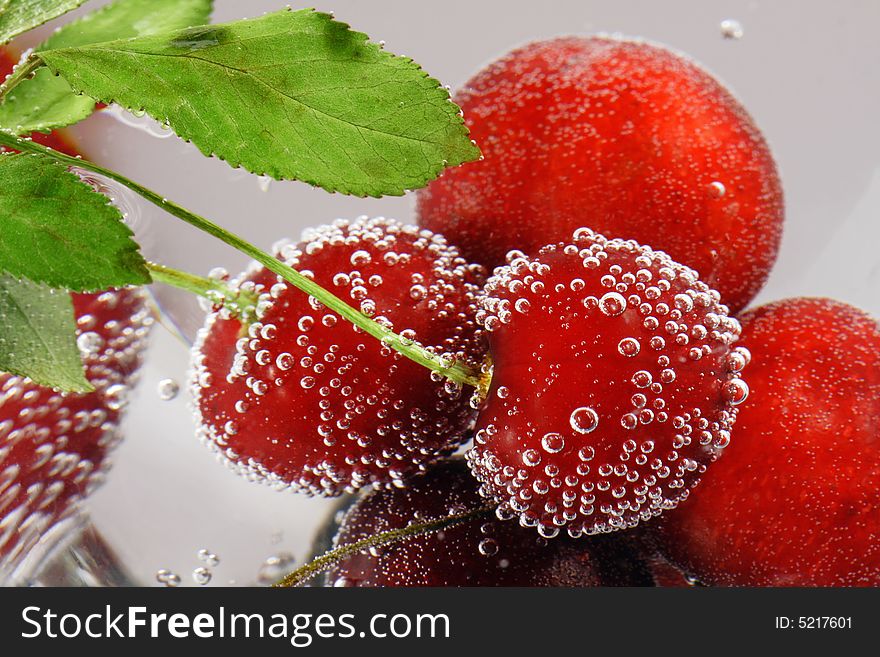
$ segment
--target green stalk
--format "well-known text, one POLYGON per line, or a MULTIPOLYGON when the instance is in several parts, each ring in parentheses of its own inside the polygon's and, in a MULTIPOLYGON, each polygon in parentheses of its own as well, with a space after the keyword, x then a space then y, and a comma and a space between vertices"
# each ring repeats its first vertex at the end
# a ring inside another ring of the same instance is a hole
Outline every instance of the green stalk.
POLYGON ((220 281, 195 275, 148 261, 146 265, 154 282, 158 282, 187 291, 207 299, 216 304, 222 304, 245 323, 251 323, 255 316, 256 296, 240 290, 233 290, 220 281))
POLYGON ((31 55, 23 62, 17 65, 12 72, 0 86, 0 104, 3 103, 8 93, 22 81, 30 76, 38 69, 44 65, 42 61, 33 55, 31 55))
POLYGON ((488 516, 493 512, 493 508, 485 507, 420 523, 416 523, 400 528, 373 535, 352 543, 337 547, 295 570, 272 586, 278 588, 290 588, 299 586, 345 558, 371 548, 385 546, 415 536, 445 529, 482 516, 488 516))
POLYGON ((35 153, 51 157, 56 161, 101 175, 122 185, 174 216, 249 256, 305 293, 312 296, 328 308, 362 330, 418 364, 437 372, 451 381, 484 389, 487 385, 477 368, 465 363, 446 363, 420 345, 404 338, 374 321, 313 281, 274 257, 227 230, 113 171, 79 157, 72 157, 0 129, 0 145, 23 152, 35 153))

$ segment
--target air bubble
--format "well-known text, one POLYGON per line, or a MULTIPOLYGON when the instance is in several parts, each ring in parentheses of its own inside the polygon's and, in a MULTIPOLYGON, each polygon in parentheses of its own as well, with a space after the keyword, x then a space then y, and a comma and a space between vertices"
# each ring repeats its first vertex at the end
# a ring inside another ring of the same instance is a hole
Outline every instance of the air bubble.
POLYGON ((739 40, 744 36, 744 30, 742 24, 738 21, 734 19, 726 19, 721 21, 720 28, 722 36, 726 39, 739 40))
POLYGON ((591 446, 585 446, 578 451, 578 456, 580 460, 584 462, 588 462, 592 460, 595 456, 595 449, 591 446))
POLYGON ((90 355, 97 354, 104 347, 104 340, 97 332, 86 332, 79 335, 76 341, 79 349, 84 355, 90 355))
POLYGON ((199 567, 193 570, 192 575, 193 581, 197 584, 202 586, 207 585, 211 581, 212 577, 212 572, 209 568, 205 567, 199 567))
POLYGON ((599 423, 599 418, 598 414, 593 408, 587 407, 578 407, 570 414, 570 426, 577 432, 581 434, 586 434, 595 430, 599 423))
POLYGON ((528 313, 530 309, 530 302, 524 298, 520 298, 514 303, 514 307, 516 311, 522 314, 528 313))
POLYGON ((742 379, 736 378, 727 383, 724 388, 725 396, 730 403, 735 406, 740 404, 747 399, 749 392, 748 385, 742 379))
POLYGON ((549 453, 558 453, 564 448, 565 444, 563 436, 557 433, 546 433, 542 439, 542 448, 549 453))
POLYGON ((685 313, 693 311, 693 299, 689 295, 683 294, 677 294, 674 298, 674 304, 676 308, 685 313))
POLYGON ((371 256, 369 252, 364 250, 357 250, 350 256, 350 261, 353 266, 361 266, 367 264, 371 262, 371 256))
POLYGON ((257 576, 258 583, 264 585, 270 585, 275 583, 287 574, 295 562, 295 558, 292 554, 285 552, 281 552, 266 559, 260 567, 257 576))
POLYGON ((620 294, 616 292, 608 292, 599 299, 599 307, 602 312, 609 316, 617 316, 623 313, 626 309, 627 303, 624 297, 620 294))
POLYGON ((175 399, 179 393, 180 385, 175 379, 166 378, 159 381, 157 388, 157 392, 160 399, 164 401, 169 401, 175 399))
POLYGON ((621 355, 628 357, 634 357, 640 353, 640 344, 638 340, 632 337, 628 337, 621 340, 618 345, 618 350, 621 355))
POLYGON ((120 410, 126 406, 128 402, 128 386, 121 384, 114 384, 107 388, 105 397, 106 405, 113 410, 120 410))
POLYGON ((724 184, 719 181, 713 181, 708 187, 710 197, 717 199, 721 198, 725 195, 726 191, 724 184))
POLYGON ((661 382, 668 384, 673 383, 676 379, 676 374, 674 370, 667 368, 660 371, 660 378, 661 382))
POLYGON ((717 435, 713 443, 716 448, 722 449, 726 447, 730 444, 731 438, 731 433, 726 430, 720 430, 717 435))

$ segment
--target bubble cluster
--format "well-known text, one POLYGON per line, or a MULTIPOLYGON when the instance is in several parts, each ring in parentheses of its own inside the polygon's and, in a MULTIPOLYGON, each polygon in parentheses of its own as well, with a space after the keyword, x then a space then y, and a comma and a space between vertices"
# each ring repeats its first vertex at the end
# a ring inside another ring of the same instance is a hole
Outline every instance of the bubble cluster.
POLYGON ((155 577, 157 582, 169 588, 174 588, 179 587, 182 581, 180 576, 168 569, 161 569, 156 572, 155 577))
POLYGON ((207 567, 215 567, 220 563, 220 559, 217 555, 206 548, 203 548, 198 551, 197 556, 198 559, 206 564, 207 567))
POLYGON ((747 399, 748 387, 739 374, 749 360, 748 350, 735 346, 741 327, 722 304, 718 293, 699 280, 695 272, 659 252, 631 241, 611 240, 584 228, 576 230, 571 241, 543 247, 534 259, 512 252, 508 265, 497 269, 486 285, 477 320, 486 328, 495 365, 491 391, 477 421, 474 447, 468 454, 469 464, 482 485, 482 494, 500 504, 500 509, 550 538, 565 529, 570 535, 605 533, 633 526, 677 505, 729 441, 739 406, 747 399), (510 311, 525 300, 531 309, 527 315, 510 311))
MULTIPOLYGON (((235 472, 278 488, 332 496, 368 485, 391 485, 462 443, 476 413, 460 386, 451 385, 359 329, 269 271, 255 265, 229 284, 259 297, 255 322, 245 327, 224 308, 210 315, 194 346, 191 385, 200 436, 235 472)), ((274 247, 279 258, 407 341, 417 342, 446 362, 482 363, 486 345, 475 320, 477 294, 484 277, 481 267, 468 265, 439 235, 388 219, 363 217, 305 231, 301 243, 281 242, 274 247)))
POLYGON ((128 392, 133 384, 152 321, 141 290, 127 289, 113 292, 71 295, 77 320, 77 342, 83 356, 87 379, 96 390, 83 394, 63 393, 37 385, 28 379, 0 372, 0 582, 13 571, 16 565, 41 538, 64 526, 78 513, 79 503, 101 483, 110 464, 107 455, 119 440, 118 425, 128 392))

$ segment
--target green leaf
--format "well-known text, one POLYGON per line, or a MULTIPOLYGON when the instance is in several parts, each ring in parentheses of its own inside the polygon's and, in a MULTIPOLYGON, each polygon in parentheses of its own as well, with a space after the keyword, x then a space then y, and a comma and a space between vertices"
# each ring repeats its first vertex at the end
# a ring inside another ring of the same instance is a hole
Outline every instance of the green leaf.
POLYGON ((27 280, 20 280, 7 274, 0 274, 0 370, 29 378, 41 385, 58 388, 71 392, 87 392, 93 389, 86 379, 80 353, 76 343, 76 328, 70 296, 66 291, 54 290, 27 280))
POLYGON ((96 192, 86 183, 47 156, 27 154, 5 154, 0 157, 0 271, 58 288, 79 291, 90 291, 150 282, 150 276, 130 230, 123 222, 120 212, 102 195, 96 192))
MULTIPOLYGON (((38 51, 87 45, 100 42, 142 36, 208 23, 213 0, 117 0, 64 26, 37 48, 38 51)), ((10 92, 0 108, 0 126, 19 134, 28 134, 35 131, 46 132, 73 124, 89 116, 95 108, 95 100, 87 96, 74 94, 64 79, 53 75, 46 69, 39 69, 32 79, 23 81, 10 92)))
POLYGON ((209 20, 212 8, 212 0, 117 0, 64 26, 42 44, 37 50, 45 50, 71 47, 173 31, 204 24, 209 20))
POLYGON ((424 185, 445 167, 476 159, 480 153, 470 140, 459 111, 444 88, 410 59, 392 55, 327 15, 309 10, 285 10, 258 18, 167 34, 42 52, 38 57, 75 89, 106 103, 116 102, 127 109, 143 110, 198 146, 204 154, 216 156, 259 175, 300 180, 334 191, 363 196, 398 194, 424 185))
POLYGON ((0 45, 4 44, 17 36, 64 14, 83 4, 87 0, 10 0, 0 14, 0 45))

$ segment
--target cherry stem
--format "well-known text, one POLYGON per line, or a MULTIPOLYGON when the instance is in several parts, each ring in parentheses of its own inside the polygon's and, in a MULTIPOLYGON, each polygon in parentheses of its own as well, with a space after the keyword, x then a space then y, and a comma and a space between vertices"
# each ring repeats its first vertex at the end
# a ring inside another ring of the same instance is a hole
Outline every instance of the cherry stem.
POLYGON ((67 155, 0 129, 0 145, 20 151, 46 155, 59 162, 101 175, 126 187, 146 200, 187 223, 218 239, 252 258, 357 327, 408 358, 456 383, 470 385, 482 390, 486 389, 486 382, 479 368, 463 362, 449 362, 414 342, 406 339, 381 325, 288 265, 227 230, 111 170, 81 158, 67 155))
POLYGON ((0 105, 4 102, 7 95, 23 80, 34 74, 36 70, 44 65, 40 59, 32 54, 22 62, 17 64, 13 71, 4 81, 0 86, 0 105))
POLYGON ((273 585, 276 588, 287 588, 298 587, 343 559, 368 549, 385 546, 412 537, 442 530, 493 513, 495 507, 483 507, 468 511, 402 527, 366 537, 355 542, 336 547, 295 570, 273 585))
POLYGON ((148 261, 146 265, 154 282, 158 282, 190 292, 207 299, 215 304, 225 306, 245 324, 250 324, 256 316, 256 306, 257 300, 255 296, 245 291, 232 289, 219 280, 203 277, 148 261))

